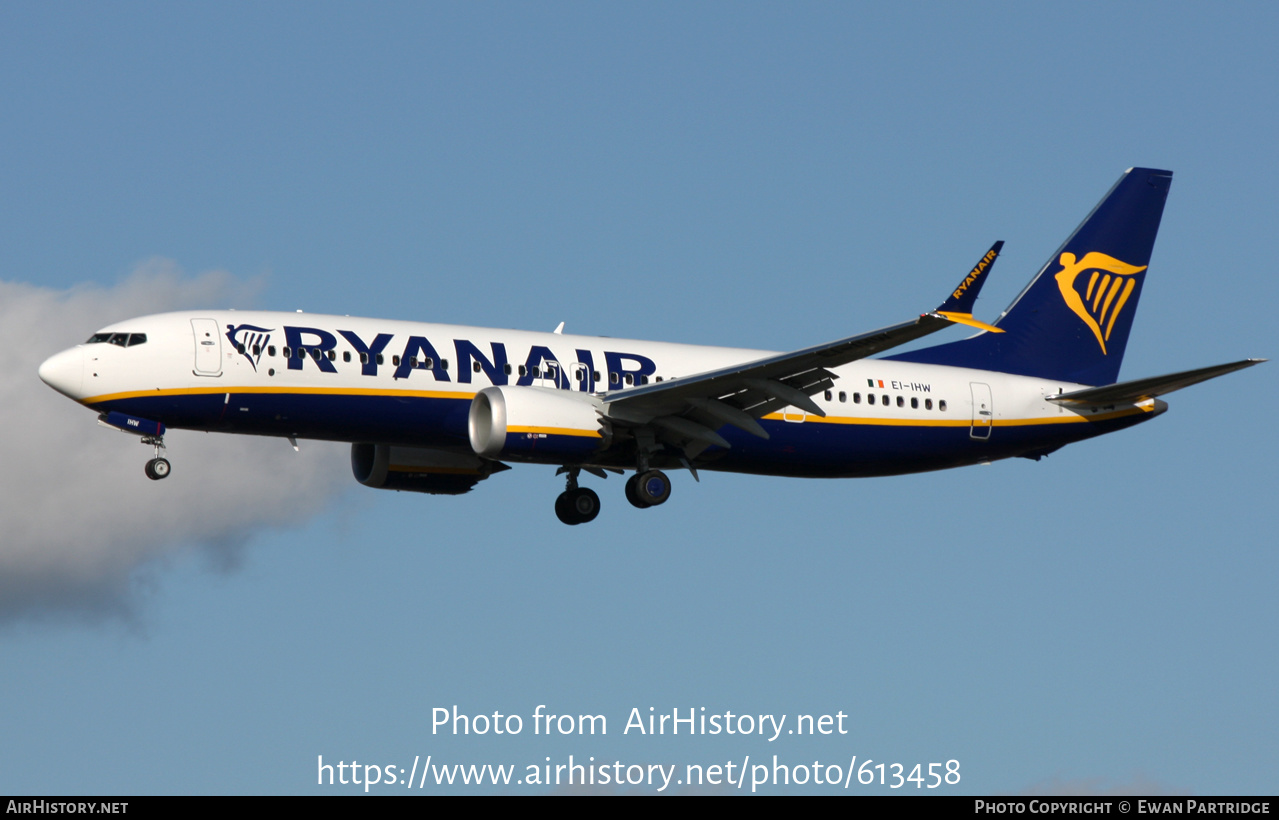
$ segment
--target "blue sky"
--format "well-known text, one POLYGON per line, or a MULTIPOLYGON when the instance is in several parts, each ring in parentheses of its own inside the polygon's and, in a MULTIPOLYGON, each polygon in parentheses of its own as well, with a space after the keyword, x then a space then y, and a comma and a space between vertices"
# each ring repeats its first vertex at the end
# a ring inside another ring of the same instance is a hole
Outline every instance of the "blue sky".
POLYGON ((785 350, 897 322, 930 308, 996 238, 1008 241, 976 314, 993 319, 1128 166, 1168 167, 1176 173, 1122 376, 1129 379, 1277 352, 1273 346, 1277 11, 1268 4, 960 4, 779 6, 758 4, 7 4, 0 11, 0 332, 16 354, 0 371, 11 419, 0 442, 6 470, 0 538, 0 793, 348 793, 360 787, 316 787, 316 761, 542 764, 545 758, 673 764, 737 761, 923 763, 959 759, 962 793, 1135 790, 1174 793, 1273 793, 1277 748, 1273 430, 1263 422, 1278 398, 1271 364, 1179 393, 1158 421, 1031 461, 888 479, 819 482, 729 475, 676 476, 671 502, 644 512, 624 503, 621 482, 591 480, 605 507, 592 526, 564 528, 550 510, 561 483, 549 468, 515 468, 458 499, 375 492, 355 484, 341 447, 173 433, 174 476, 161 487, 142 477, 143 451, 37 381, 37 362, 110 321, 176 307, 255 307, 548 330, 785 350), (849 735, 811 738, 643 737, 621 732, 632 708, 848 715, 849 735), (520 736, 432 736, 433 707, 523 715, 520 736), (553 713, 606 715, 607 736, 533 737, 530 717, 540 703, 553 713))

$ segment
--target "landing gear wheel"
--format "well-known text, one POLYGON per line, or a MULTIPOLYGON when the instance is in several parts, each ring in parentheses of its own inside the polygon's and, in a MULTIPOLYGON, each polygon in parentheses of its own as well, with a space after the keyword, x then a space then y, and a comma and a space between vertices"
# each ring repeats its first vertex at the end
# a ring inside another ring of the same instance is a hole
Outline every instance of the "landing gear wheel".
POLYGON ((565 491, 556 498, 554 506, 556 517, 563 523, 567 525, 575 525, 577 522, 573 516, 570 498, 570 491, 565 491))
POLYGON ((585 488, 570 489, 560 494, 555 501, 555 512, 560 521, 568 525, 575 525, 589 522, 595 519, 599 513, 601 506, 598 495, 592 490, 585 488))
POLYGON ((671 484, 669 478, 659 470, 650 470, 638 475, 635 481, 634 492, 635 497, 647 506, 656 506, 662 504, 671 496, 671 484))
POLYGON ((166 459, 157 457, 147 462, 145 466, 144 471, 148 478, 152 480, 160 480, 165 478, 171 473, 171 465, 166 459))
POLYGON ((638 508, 643 509, 651 505, 640 498, 638 494, 637 486, 642 473, 636 473, 627 480, 625 486, 625 496, 629 503, 638 508))
POLYGON ((580 488, 570 493, 570 503, 578 523, 587 523, 595 519, 600 511, 601 505, 598 495, 593 491, 587 488, 580 488))

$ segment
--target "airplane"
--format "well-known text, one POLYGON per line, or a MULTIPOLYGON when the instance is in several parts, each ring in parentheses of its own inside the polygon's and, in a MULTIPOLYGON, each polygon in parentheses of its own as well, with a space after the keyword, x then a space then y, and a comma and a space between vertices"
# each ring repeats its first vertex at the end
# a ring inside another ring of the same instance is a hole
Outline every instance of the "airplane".
POLYGON ((567 525, 585 524, 599 515, 600 497, 578 482, 583 472, 602 478, 631 471, 624 495, 637 508, 661 506, 672 493, 667 470, 722 471, 797 477, 871 477, 936 470, 1017 457, 1037 460, 1063 446, 1145 422, 1167 411, 1164 394, 1265 361, 1252 359, 1132 381, 1116 382, 1171 181, 1170 171, 1131 167, 997 319, 989 324, 973 319, 973 305, 1004 243, 996 242, 936 309, 888 327, 787 353, 606 338, 523 331, 296 313, 214 310, 153 315, 116 323, 44 361, 38 375, 51 387, 97 413, 100 424, 131 433, 154 450, 144 472, 155 481, 170 475, 171 463, 161 455, 167 428, 243 434, 350 443, 353 476, 369 488, 460 495, 514 463, 555 464, 566 485, 555 501, 556 516, 567 525), (870 358, 958 323, 979 331, 965 339, 878 358, 870 358))

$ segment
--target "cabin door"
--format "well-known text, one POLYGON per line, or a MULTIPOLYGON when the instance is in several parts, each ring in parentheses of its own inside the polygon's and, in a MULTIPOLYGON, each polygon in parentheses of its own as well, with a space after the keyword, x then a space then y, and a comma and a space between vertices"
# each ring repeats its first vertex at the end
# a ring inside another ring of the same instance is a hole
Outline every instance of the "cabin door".
POLYGON ((195 351, 194 374, 201 376, 221 376, 221 338, 217 322, 212 319, 192 319, 191 323, 195 342, 195 351))
POLYGON ((993 426, 993 406, 991 390, 988 384, 974 382, 970 384, 972 396, 972 424, 970 430, 970 437, 979 440, 988 440, 993 426))

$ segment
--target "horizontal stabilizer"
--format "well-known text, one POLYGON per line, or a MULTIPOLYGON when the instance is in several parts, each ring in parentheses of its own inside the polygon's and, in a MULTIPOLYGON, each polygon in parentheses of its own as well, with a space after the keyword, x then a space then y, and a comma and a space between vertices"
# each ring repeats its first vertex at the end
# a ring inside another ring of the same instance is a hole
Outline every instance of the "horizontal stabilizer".
POLYGON ((1097 387, 1089 388, 1060 395, 1047 397, 1048 401, 1070 405, 1088 405, 1132 403, 1140 402, 1267 361, 1266 359, 1247 359, 1241 361, 1160 376, 1097 387))

